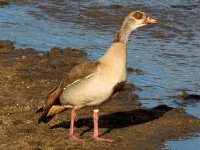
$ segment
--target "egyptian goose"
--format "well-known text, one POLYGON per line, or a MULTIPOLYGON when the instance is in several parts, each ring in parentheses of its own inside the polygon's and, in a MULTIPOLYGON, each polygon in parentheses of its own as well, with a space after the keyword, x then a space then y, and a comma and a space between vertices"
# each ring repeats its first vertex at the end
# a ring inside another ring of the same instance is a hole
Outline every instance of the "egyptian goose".
MULTIPOLYGON (((84 62, 78 65, 71 70, 61 82, 59 86, 55 88, 48 98, 43 108, 39 108, 38 112, 42 111, 42 116, 38 119, 38 123, 44 122, 48 122, 54 115, 68 108, 72 108, 71 114, 70 131, 70 139, 72 140, 81 141, 74 133, 74 122, 76 115, 76 110, 86 106, 94 106, 99 105, 110 98, 114 94, 122 89, 126 81, 127 76, 126 67, 126 46, 130 35, 133 30, 139 27, 149 24, 155 24, 157 21, 149 17, 145 13, 138 11, 136 11, 129 14, 125 19, 120 30, 116 34, 113 42, 111 46, 103 56, 97 61, 90 61, 84 62)), ((111 142, 112 140, 99 137, 98 128, 98 109, 94 109, 93 116, 94 130, 93 137, 95 140, 111 142)))

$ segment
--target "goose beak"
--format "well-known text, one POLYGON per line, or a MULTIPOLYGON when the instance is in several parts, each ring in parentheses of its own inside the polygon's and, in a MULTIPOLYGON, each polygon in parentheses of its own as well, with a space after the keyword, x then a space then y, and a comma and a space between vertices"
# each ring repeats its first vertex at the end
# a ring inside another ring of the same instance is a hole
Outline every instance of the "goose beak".
POLYGON ((154 19, 149 17, 147 17, 146 22, 146 24, 156 24, 158 22, 154 19))

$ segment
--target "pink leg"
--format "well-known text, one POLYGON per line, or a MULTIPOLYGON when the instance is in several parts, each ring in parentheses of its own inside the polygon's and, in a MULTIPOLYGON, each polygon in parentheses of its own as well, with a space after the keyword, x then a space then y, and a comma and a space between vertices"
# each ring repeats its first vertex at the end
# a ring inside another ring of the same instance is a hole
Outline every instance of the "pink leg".
POLYGON ((99 137, 98 126, 98 121, 99 117, 98 116, 98 111, 100 110, 94 110, 93 116, 94 130, 93 137, 95 140, 102 141, 110 142, 114 141, 110 139, 106 139, 99 137))
POLYGON ((71 112, 71 116, 70 127, 70 140, 77 141, 83 141, 80 139, 75 135, 74 134, 74 123, 76 115, 76 111, 75 113, 76 109, 74 107, 71 112))

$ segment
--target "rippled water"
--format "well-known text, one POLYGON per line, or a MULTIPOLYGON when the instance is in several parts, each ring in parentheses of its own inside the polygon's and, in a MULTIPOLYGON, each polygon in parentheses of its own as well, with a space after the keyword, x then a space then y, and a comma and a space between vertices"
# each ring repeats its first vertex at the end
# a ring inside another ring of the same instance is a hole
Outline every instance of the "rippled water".
MULTIPOLYGON (((160 104, 166 104, 175 107, 184 107, 188 113, 200 118, 198 111, 200 107, 199 102, 195 103, 184 105, 177 101, 168 97, 171 96, 181 94, 180 91, 184 90, 194 94, 200 94, 200 52, 200 19, 199 15, 200 11, 200 2, 196 1, 178 0, 168 0, 167 2, 151 0, 147 1, 143 0, 128 1, 112 0, 108 1, 104 0, 96 0, 92 1, 84 0, 58 0, 56 1, 44 1, 30 2, 26 1, 22 3, 16 2, 6 7, 0 8, 0 40, 10 39, 16 41, 16 48, 22 48, 31 47, 40 50, 48 50, 54 47, 74 47, 83 49, 88 52, 89 59, 98 59, 110 45, 117 29, 119 29, 124 17, 130 12, 136 10, 141 10, 147 12, 152 17, 158 20, 158 24, 138 29, 132 33, 128 45, 128 66, 139 69, 144 70, 144 75, 137 75, 133 74, 128 77, 128 81, 133 83, 142 88, 143 91, 137 91, 144 106, 151 107, 160 104)), ((184 149, 188 146, 180 146, 184 143, 188 145, 200 142, 199 137, 194 140, 189 140, 186 142, 168 142, 169 146, 173 149, 184 149)))

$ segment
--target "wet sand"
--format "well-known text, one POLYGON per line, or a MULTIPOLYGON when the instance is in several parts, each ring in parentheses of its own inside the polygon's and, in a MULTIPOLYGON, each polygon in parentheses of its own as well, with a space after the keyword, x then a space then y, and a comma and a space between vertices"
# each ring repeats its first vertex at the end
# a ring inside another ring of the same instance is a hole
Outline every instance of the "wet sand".
POLYGON ((186 113, 184 109, 180 108, 172 108, 165 105, 161 105, 153 108, 146 108, 142 107, 138 97, 133 91, 138 88, 131 84, 127 84, 124 91, 120 93, 110 101, 100 107, 100 122, 99 124, 101 136, 113 139, 113 143, 98 142, 90 139, 92 136, 93 127, 92 120, 92 107, 84 108, 77 111, 76 126, 75 131, 86 143, 75 142, 69 141, 69 128, 70 110, 65 111, 53 118, 53 120, 47 124, 42 124, 38 125, 37 122, 39 115, 34 113, 44 102, 48 94, 60 81, 67 71, 79 62, 87 60, 87 55, 84 51, 71 48, 62 49, 58 48, 53 48, 48 52, 41 52, 30 48, 26 49, 14 49, 14 42, 6 41, 0 41, 0 100, 0 149, 3 150, 9 149, 32 150, 42 150, 46 149, 50 150, 77 149, 129 149, 133 150, 152 149, 162 149, 165 145, 165 141, 174 139, 190 137, 200 132, 200 120, 186 113))

